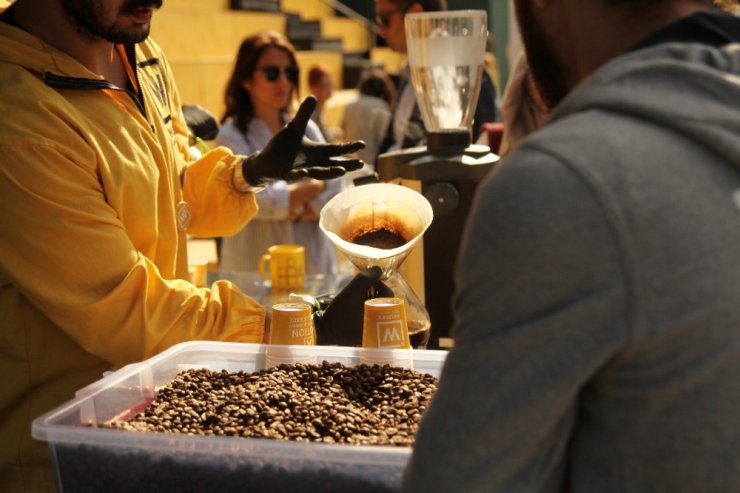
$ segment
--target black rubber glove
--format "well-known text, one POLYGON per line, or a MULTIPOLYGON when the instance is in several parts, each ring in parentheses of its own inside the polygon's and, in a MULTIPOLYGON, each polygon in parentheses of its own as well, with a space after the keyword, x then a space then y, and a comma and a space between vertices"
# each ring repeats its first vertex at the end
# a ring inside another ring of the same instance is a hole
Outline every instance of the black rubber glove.
POLYGON ((314 321, 318 345, 362 346, 364 304, 367 299, 382 297, 394 297, 393 291, 380 281, 382 274, 380 267, 375 266, 359 273, 335 296, 323 311, 314 313, 314 321))
POLYGON ((214 115, 204 108, 198 105, 186 104, 182 106, 182 111, 187 125, 193 136, 206 141, 215 139, 219 131, 219 125, 214 115))
POLYGON ((365 142, 357 141, 340 144, 324 144, 311 141, 304 137, 306 126, 316 106, 316 97, 308 96, 301 105, 294 119, 272 138, 262 151, 248 156, 242 164, 242 172, 247 183, 255 187, 264 186, 274 180, 294 181, 306 177, 323 180, 339 177, 348 171, 359 169, 364 165, 360 159, 335 159, 339 156, 355 152, 365 147, 365 142))

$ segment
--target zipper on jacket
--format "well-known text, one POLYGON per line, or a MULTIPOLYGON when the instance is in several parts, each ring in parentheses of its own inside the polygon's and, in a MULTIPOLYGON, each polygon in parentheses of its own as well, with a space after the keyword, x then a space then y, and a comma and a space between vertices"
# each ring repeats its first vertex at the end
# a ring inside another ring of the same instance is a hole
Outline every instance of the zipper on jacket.
MULTIPOLYGON (((139 76, 138 64, 136 58, 136 49, 134 44, 124 45, 124 50, 130 67, 134 74, 135 84, 136 89, 139 93, 143 94, 142 88, 139 76)), ((140 102, 140 107, 143 115, 146 117, 146 112, 142 99, 141 102, 137 93, 134 97, 138 104, 140 102)))
POLYGON ((47 86, 59 89, 70 90, 103 90, 105 89, 118 91, 126 93, 135 103, 137 107, 146 119, 146 112, 144 106, 137 96, 133 92, 119 87, 105 80, 79 78, 59 75, 48 72, 44 72, 43 77, 44 82, 47 86))

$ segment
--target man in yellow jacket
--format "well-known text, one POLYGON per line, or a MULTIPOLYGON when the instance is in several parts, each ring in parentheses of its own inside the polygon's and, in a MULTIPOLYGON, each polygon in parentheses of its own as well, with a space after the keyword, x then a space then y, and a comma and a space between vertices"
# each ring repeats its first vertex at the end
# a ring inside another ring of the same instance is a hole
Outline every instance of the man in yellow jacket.
POLYGON ((303 141, 303 131, 316 101, 305 101, 294 120, 259 154, 244 158, 219 147, 192 162, 187 162, 188 136, 171 70, 157 44, 147 39, 152 16, 162 0, 17 0, 0 15, 0 210, 0 372, 3 376, 0 401, 0 491, 49 491, 55 489, 46 445, 30 438, 30 421, 73 396, 73 392, 95 380, 107 369, 147 358, 178 342, 201 339, 261 342, 265 309, 228 282, 217 282, 209 289, 198 289, 187 281, 186 235, 221 236, 236 233, 256 212, 255 192, 271 179, 330 178, 361 167, 361 162, 333 158, 362 148, 362 142, 328 147, 303 141))

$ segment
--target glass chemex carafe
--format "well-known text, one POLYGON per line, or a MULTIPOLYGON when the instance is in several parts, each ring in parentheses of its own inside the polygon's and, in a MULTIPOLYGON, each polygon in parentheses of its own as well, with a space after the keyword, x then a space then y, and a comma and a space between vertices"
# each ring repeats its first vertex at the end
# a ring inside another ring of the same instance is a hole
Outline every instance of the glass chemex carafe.
POLYGON ((341 252, 345 254, 360 272, 379 271, 382 292, 368 293, 368 297, 383 297, 391 295, 405 300, 410 342, 413 348, 425 348, 429 339, 431 323, 427 309, 398 270, 431 223, 433 218, 432 207, 425 197, 412 189, 395 184, 373 183, 348 189, 332 198, 322 209, 319 224, 321 229, 341 252))

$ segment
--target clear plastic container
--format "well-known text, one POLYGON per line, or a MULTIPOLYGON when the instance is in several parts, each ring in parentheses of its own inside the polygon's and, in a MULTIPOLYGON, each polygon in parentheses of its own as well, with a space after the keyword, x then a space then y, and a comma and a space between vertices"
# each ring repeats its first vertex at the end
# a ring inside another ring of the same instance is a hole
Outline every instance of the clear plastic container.
MULTIPOLYGON (((309 443, 249 438, 192 436, 181 434, 143 433, 96 427, 99 423, 133 414, 146 407, 154 397, 157 389, 170 382, 179 371, 190 368, 253 372, 264 368, 267 345, 211 342, 189 342, 175 346, 148 360, 125 367, 78 391, 74 399, 36 419, 31 427, 34 438, 48 442, 57 476, 58 488, 60 492, 161 492, 166 491, 203 492, 250 491, 269 492, 314 491, 361 492, 396 491, 412 449, 402 447, 309 443)), ((364 349, 334 346, 290 346, 295 352, 316 351, 319 361, 339 362, 349 366, 360 364, 364 349)), ((414 370, 439 376, 446 355, 445 351, 396 349, 412 359, 414 370)))

